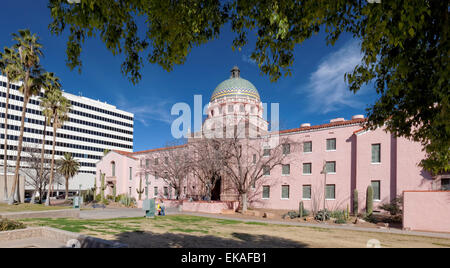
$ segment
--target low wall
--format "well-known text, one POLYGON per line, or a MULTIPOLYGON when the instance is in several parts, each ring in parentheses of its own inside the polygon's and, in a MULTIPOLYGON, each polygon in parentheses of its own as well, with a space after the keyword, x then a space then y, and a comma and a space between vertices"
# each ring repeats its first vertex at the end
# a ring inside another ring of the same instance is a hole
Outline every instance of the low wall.
POLYGON ((235 211, 238 207, 238 202, 232 202, 210 201, 212 202, 204 201, 195 201, 191 202, 187 201, 184 201, 182 205, 182 211, 190 212, 209 213, 214 213, 218 214, 223 212, 223 210, 227 210, 231 209, 235 211))
POLYGON ((32 211, 14 212, 0 213, 0 218, 16 219, 27 218, 79 218, 80 210, 78 209, 66 209, 62 210, 58 210, 36 211, 32 211))
POLYGON ((117 242, 101 239, 84 235, 48 227, 32 227, 30 228, 22 229, 10 231, 6 231, 0 232, 0 242, 5 241, 10 242, 16 240, 22 240, 32 238, 36 238, 50 240, 61 244, 62 245, 66 246, 68 241, 74 239, 80 241, 80 248, 124 248, 128 247, 128 245, 117 242))
POLYGON ((403 208, 403 228, 409 230, 440 232, 450 232, 450 191, 404 191, 403 194, 404 201, 403 208))

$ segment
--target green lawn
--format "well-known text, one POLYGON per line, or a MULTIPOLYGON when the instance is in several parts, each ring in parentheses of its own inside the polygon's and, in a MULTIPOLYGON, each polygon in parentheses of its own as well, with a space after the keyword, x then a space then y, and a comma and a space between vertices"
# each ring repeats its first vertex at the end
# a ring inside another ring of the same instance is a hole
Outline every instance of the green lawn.
POLYGON ((34 204, 24 203, 20 204, 10 205, 4 203, 0 203, 0 212, 12 212, 33 211, 39 211, 52 210, 67 209, 71 207, 63 206, 46 206, 43 204, 34 204))
POLYGON ((376 239, 380 241, 382 247, 450 247, 450 239, 434 238, 406 235, 344 230, 313 227, 287 226, 267 223, 247 222, 183 215, 172 215, 150 219, 142 218, 127 218, 100 220, 66 219, 26 219, 21 221, 30 226, 47 226, 98 237, 127 244, 131 247, 178 247, 191 248, 202 247, 211 248, 218 247, 233 248, 246 247, 250 248, 273 247, 366 247, 367 241, 371 239, 376 239))

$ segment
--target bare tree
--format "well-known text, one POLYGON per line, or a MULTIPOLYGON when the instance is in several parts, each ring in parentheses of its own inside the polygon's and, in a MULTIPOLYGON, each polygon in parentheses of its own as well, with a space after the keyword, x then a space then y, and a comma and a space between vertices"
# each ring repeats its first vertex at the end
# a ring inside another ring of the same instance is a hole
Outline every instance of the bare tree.
POLYGON ((226 175, 229 189, 224 189, 235 191, 239 196, 242 207, 242 211, 246 211, 248 207, 248 195, 251 189, 263 176, 267 174, 276 167, 283 165, 287 154, 296 150, 298 146, 286 137, 279 136, 278 134, 270 135, 263 138, 251 139, 253 138, 242 138, 236 129, 235 134, 232 138, 225 138, 220 140, 221 144, 220 148, 225 160, 223 170, 226 175))
POLYGON ((189 144, 190 156, 190 164, 192 172, 196 179, 200 181, 203 192, 207 199, 211 201, 212 191, 213 189, 221 177, 224 165, 225 165, 227 154, 223 153, 224 140, 203 138, 204 139, 195 139, 189 144))
POLYGON ((140 175, 150 174, 154 174, 164 180, 169 186, 175 190, 176 199, 178 200, 188 172, 190 168, 190 160, 188 151, 186 145, 179 145, 175 146, 170 146, 162 150, 146 156, 144 158, 145 163, 141 164, 140 175), (154 161, 156 157, 158 160, 154 161))
MULTIPOLYGON (((48 157, 44 157, 44 161, 41 161, 41 149, 36 146, 26 146, 23 151, 24 151, 23 163, 20 170, 25 176, 25 185, 32 187, 34 190, 31 201, 33 204, 36 193, 39 193, 39 203, 42 203, 42 198, 46 189, 48 185, 51 171, 50 168, 50 163, 51 159, 48 157)), ((61 183, 61 175, 57 172, 55 178, 55 183, 61 183)))

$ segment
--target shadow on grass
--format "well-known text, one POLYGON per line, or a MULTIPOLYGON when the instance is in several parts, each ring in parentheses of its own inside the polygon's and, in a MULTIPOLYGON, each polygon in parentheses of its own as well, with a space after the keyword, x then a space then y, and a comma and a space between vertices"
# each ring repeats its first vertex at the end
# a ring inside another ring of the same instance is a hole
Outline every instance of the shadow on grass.
POLYGON ((137 231, 133 232, 124 232, 116 235, 116 239, 115 241, 129 245, 132 248, 273 248, 302 248, 307 247, 307 245, 296 241, 272 236, 262 235, 255 235, 243 233, 232 233, 233 239, 225 238, 209 235, 204 235, 198 236, 186 234, 172 233, 155 233, 147 231, 137 231))

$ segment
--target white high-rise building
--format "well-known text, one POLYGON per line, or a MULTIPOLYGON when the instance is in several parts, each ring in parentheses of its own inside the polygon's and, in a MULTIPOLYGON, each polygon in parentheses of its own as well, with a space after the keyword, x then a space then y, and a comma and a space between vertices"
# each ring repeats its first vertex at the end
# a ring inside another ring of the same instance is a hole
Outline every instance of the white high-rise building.
MULTIPOLYGON (((61 158, 65 152, 71 153, 80 164, 79 173, 69 182, 69 190, 75 191, 80 189, 84 190, 93 187, 96 173, 96 163, 102 158, 105 149, 133 152, 133 114, 119 109, 112 105, 84 97, 64 92, 63 94, 71 103, 69 118, 62 127, 57 130, 55 159, 61 158)), ((20 83, 13 83, 10 90, 8 129, 8 172, 14 172, 18 141, 20 133, 21 115, 23 104, 23 96, 19 90, 20 83)), ((44 117, 41 112, 39 96, 33 96, 27 106, 23 143, 24 147, 42 148, 42 143, 44 124, 44 117)), ((4 156, 4 121, 6 101, 6 77, 0 75, 0 158, 1 174, 3 174, 4 156)), ((45 149, 48 158, 52 151, 53 129, 50 125, 46 127, 46 142, 45 149)), ((55 191, 64 191, 64 185, 58 184, 54 186, 55 191)), ((20 158, 26 156, 23 151, 20 158)), ((31 190, 28 186, 24 188, 31 190)))

